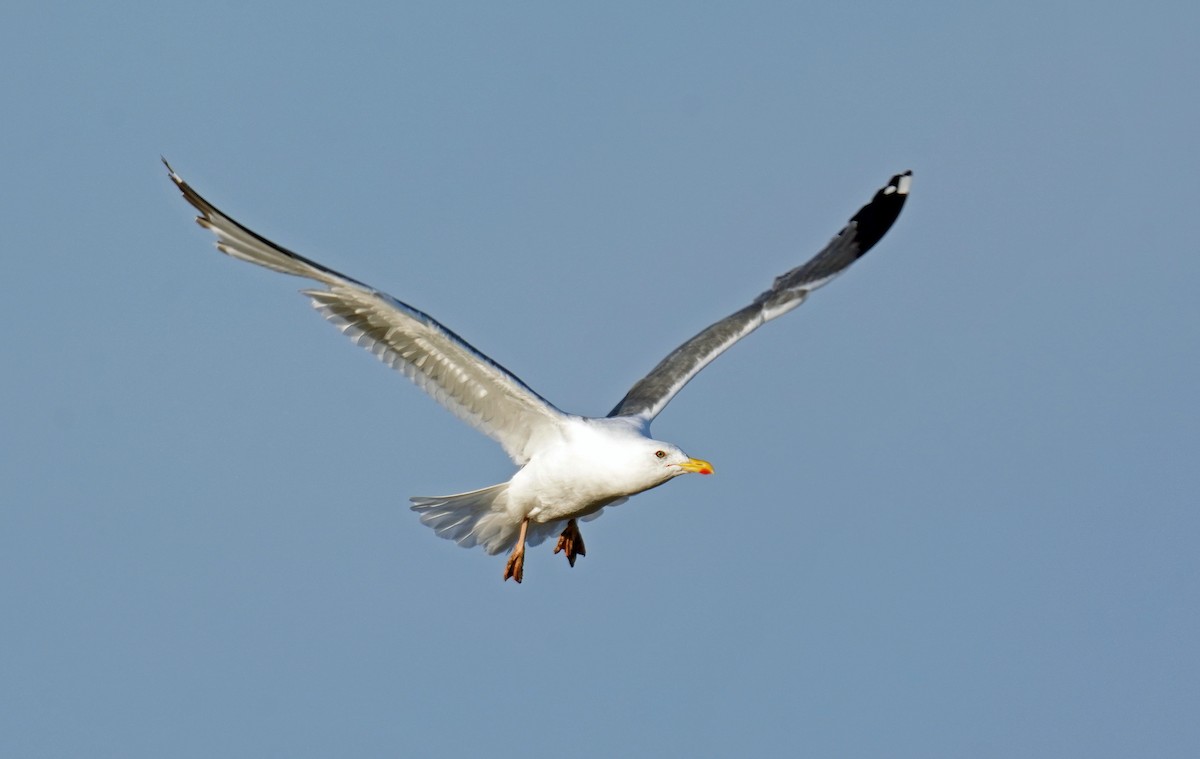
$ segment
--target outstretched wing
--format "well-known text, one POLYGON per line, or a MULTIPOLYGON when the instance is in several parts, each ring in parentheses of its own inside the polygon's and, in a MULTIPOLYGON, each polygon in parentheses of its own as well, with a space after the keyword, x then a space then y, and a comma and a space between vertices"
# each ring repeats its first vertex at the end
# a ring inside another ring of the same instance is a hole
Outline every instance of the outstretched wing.
POLYGON ((697 373, 728 348, 763 324, 786 313, 801 304, 812 291, 829 282, 867 252, 879 241, 897 219, 910 190, 912 171, 907 171, 893 177, 816 256, 802 265, 776 278, 771 288, 760 295, 748 306, 707 328, 677 348, 636 384, 611 412, 609 416, 632 416, 648 422, 657 416, 669 402, 697 373))
POLYGON ((283 273, 315 280, 325 288, 302 291, 322 315, 355 342, 410 379, 456 415, 497 441, 518 464, 525 464, 542 440, 554 438, 567 416, 530 389, 522 381, 424 313, 392 297, 275 244, 228 217, 193 189, 167 165, 168 173, 188 201, 200 212, 197 222, 217 236, 216 248, 230 256, 283 273))

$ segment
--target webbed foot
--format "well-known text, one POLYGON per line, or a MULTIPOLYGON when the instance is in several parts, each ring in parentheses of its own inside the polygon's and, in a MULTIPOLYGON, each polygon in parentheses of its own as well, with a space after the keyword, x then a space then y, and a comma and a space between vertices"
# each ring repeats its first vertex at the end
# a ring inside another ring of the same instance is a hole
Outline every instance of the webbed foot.
POLYGON ((560 536, 553 553, 565 552, 569 564, 573 567, 578 556, 586 556, 585 545, 575 519, 571 518, 568 522, 566 527, 560 536))

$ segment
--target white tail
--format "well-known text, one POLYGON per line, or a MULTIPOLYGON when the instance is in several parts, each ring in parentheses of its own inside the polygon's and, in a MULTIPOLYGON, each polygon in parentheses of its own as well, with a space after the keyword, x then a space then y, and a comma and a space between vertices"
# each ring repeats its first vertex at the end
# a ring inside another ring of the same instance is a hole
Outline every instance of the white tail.
MULTIPOLYGON (((508 481, 478 490, 452 495, 433 497, 411 497, 411 509, 419 514, 422 523, 432 528, 438 536, 455 542, 462 547, 482 546, 487 553, 494 555, 513 548, 519 535, 521 517, 508 511, 508 481)), ((560 531, 567 520, 561 519, 545 523, 533 522, 528 526, 526 545, 537 546, 560 531)), ((599 509, 577 518, 581 521, 590 521, 600 516, 603 509, 599 509)), ((604 505, 614 506, 625 502, 628 498, 618 498, 604 505)))
POLYGON ((509 483, 505 482, 485 488, 460 494, 435 497, 411 497, 412 510, 418 512, 422 523, 432 528, 440 537, 451 540, 464 547, 482 546, 489 554, 496 554, 514 547, 519 531, 519 522, 507 513, 507 492, 509 483))

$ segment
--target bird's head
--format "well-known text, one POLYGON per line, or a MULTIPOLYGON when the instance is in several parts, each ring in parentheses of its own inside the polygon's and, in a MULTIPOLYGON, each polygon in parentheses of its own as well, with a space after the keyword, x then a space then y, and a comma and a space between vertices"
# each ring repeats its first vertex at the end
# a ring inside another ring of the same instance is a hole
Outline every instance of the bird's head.
POLYGON ((655 440, 647 440, 644 453, 645 461, 649 466, 657 468, 665 474, 664 481, 679 475, 689 473, 695 473, 705 475, 713 474, 714 470, 710 462, 690 457, 675 445, 655 440))
POLYGON ((714 472, 713 466, 707 461, 690 457, 674 444, 650 438, 643 429, 636 429, 623 420, 590 420, 574 429, 575 435, 570 444, 572 462, 571 466, 585 468, 598 489, 626 495, 631 495, 660 485, 682 474, 694 473, 708 475, 714 472))

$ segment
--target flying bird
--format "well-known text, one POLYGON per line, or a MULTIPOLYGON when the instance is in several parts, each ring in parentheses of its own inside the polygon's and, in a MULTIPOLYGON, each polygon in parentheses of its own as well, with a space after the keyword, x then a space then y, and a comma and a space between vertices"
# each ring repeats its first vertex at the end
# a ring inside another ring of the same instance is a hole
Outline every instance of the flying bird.
POLYGON ((509 551, 503 578, 522 582, 526 545, 537 545, 558 533, 554 553, 563 552, 571 567, 587 551, 577 522, 597 518, 602 510, 686 473, 713 474, 712 464, 684 453, 677 445, 650 438, 650 424, 676 394, 706 365, 752 331, 800 305, 812 291, 828 283, 873 247, 897 220, 911 187, 911 170, 893 176, 826 246, 810 260, 776 278, 772 286, 739 311, 707 327, 674 350, 630 389, 605 418, 586 417, 562 411, 430 316, 381 291, 277 245, 224 214, 190 187, 163 159, 171 179, 198 213, 197 223, 215 234, 220 252, 275 271, 312 280, 321 286, 303 291, 315 309, 345 335, 414 382, 454 414, 498 442, 519 468, 509 481, 454 495, 411 498, 411 507, 435 533, 464 547, 482 546, 489 555, 509 551))

